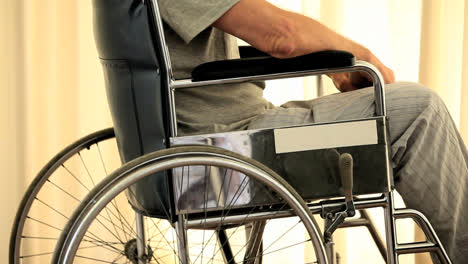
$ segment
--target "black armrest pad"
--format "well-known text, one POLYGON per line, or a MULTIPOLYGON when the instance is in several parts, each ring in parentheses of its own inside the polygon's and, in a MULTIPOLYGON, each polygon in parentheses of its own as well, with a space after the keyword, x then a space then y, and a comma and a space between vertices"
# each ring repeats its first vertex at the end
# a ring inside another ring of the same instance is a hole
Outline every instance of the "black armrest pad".
POLYGON ((278 59, 270 56, 218 61, 206 63, 198 66, 192 71, 192 81, 201 81, 241 77, 280 73, 325 69, 347 67, 354 65, 355 59, 353 54, 343 51, 328 50, 288 59, 278 59))
POLYGON ((255 48, 251 46, 239 46, 239 50, 240 58, 244 58, 261 57, 270 57, 270 55, 255 48))

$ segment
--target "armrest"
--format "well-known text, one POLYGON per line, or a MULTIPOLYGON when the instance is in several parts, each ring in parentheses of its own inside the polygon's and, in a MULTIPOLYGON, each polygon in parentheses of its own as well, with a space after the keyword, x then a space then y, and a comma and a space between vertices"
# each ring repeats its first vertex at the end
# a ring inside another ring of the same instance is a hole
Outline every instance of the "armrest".
POLYGON ((217 61, 202 64, 196 67, 192 72, 192 81, 203 81, 242 77, 280 73, 295 72, 310 70, 315 70, 347 67, 355 65, 355 58, 353 54, 343 51, 328 50, 288 59, 280 59, 269 56, 263 57, 253 57, 240 59, 217 61))
POLYGON ((260 57, 271 57, 270 55, 255 48, 251 46, 239 46, 239 53, 241 58, 245 58, 260 57))

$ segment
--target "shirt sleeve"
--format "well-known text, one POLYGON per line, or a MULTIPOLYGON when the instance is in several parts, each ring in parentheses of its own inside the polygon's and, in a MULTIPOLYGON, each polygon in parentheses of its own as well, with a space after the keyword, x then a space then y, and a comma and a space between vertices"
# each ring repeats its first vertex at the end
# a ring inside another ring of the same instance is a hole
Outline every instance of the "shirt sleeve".
POLYGON ((163 19, 187 44, 200 33, 214 23, 219 18, 241 0, 159 0, 160 11, 163 19))

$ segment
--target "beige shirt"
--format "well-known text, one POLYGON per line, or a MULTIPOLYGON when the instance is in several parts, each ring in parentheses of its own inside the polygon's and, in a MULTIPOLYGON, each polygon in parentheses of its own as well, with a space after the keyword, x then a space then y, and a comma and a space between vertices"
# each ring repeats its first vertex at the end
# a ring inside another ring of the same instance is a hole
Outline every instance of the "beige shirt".
MULTIPOLYGON (((240 0, 159 0, 162 17, 165 22, 165 35, 170 54, 174 77, 178 79, 190 79, 193 68, 203 63, 212 61, 239 58, 239 53, 236 39, 232 36, 210 26, 214 22, 240 0)), ((274 106, 263 98, 263 87, 253 84, 229 84, 195 88, 181 89, 176 91, 175 101, 179 135, 220 132, 245 129, 250 121, 260 114, 274 106)))

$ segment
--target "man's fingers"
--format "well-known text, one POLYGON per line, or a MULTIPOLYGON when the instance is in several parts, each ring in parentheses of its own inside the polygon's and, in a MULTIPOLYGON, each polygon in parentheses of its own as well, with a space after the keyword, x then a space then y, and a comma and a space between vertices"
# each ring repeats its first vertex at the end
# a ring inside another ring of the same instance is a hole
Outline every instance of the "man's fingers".
POLYGON ((385 82, 387 84, 396 82, 395 81, 395 76, 393 70, 392 70, 388 68, 387 67, 385 82))
MULTIPOLYGON (((348 73, 343 73, 327 74, 333 81, 338 90, 342 92, 347 92, 367 87, 372 86, 373 82, 369 74, 362 72, 346 72, 348 73)), ((395 82, 395 79, 393 71, 382 64, 377 67, 381 73, 384 80, 385 84, 387 84, 395 82)))
POLYGON ((342 83, 340 87, 338 89, 342 92, 348 92, 353 91, 358 89, 350 82, 345 82, 343 83, 342 83))
POLYGON ((347 72, 349 73, 344 73, 330 74, 328 75, 332 80, 337 89, 342 92, 346 92, 355 90, 359 87, 357 87, 353 84, 352 77, 352 73, 347 72))
POLYGON ((357 89, 368 87, 373 85, 373 82, 371 77, 367 73, 361 72, 358 74, 354 75, 352 79, 351 80, 353 86, 357 89))
POLYGON ((344 92, 344 91, 349 89, 349 73, 337 73, 333 74, 328 74, 328 75, 332 80, 335 86, 339 91, 344 92))
POLYGON ((387 84, 395 82, 395 78, 394 73, 391 69, 387 67, 376 57, 375 57, 372 53, 371 58, 369 61, 370 63, 377 67, 377 68, 380 72, 384 80, 385 84, 387 84))

